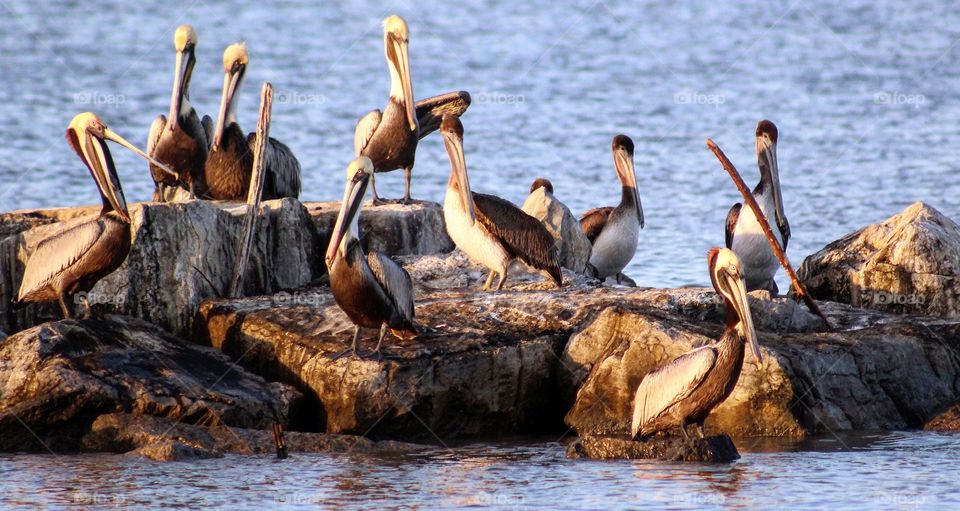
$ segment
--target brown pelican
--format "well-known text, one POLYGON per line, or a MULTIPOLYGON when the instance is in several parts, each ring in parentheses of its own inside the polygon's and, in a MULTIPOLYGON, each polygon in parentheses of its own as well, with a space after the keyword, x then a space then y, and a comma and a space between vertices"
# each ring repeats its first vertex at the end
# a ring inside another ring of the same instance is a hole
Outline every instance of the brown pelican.
MULTIPOLYGON (((459 115, 466 111, 470 103, 469 93, 459 91, 436 96, 414 103, 410 73, 408 50, 408 30, 406 22, 400 17, 395 15, 387 18, 383 23, 385 52, 391 79, 390 99, 384 111, 373 110, 364 115, 356 125, 354 145, 356 156, 367 156, 374 162, 375 172, 386 172, 402 168, 405 172, 405 185, 404 204, 410 201, 410 182, 418 140, 438 129, 444 113, 459 115)), ((382 203, 377 194, 374 179, 371 183, 374 204, 382 203)))
POLYGON ((559 288, 562 284, 562 274, 557 260, 554 239, 540 222, 507 201, 495 196, 471 192, 462 145, 463 128, 459 119, 452 115, 444 115, 441 130, 451 163, 451 171, 444 203, 444 217, 448 234, 458 247, 465 252, 470 259, 489 268, 490 272, 483 289, 490 289, 495 273, 500 275, 496 290, 502 289, 507 277, 509 266, 513 259, 518 258, 534 268, 546 271, 559 288))
MULTIPOLYGON (((736 203, 729 211, 726 221, 726 246, 737 253, 743 263, 747 290, 766 289, 776 296, 779 290, 773 278, 780 265, 752 210, 748 208, 742 208, 742 203, 736 203)), ((769 220, 772 212, 774 214, 777 228, 772 231, 782 249, 786 250, 790 235, 790 228, 783 209, 776 150, 778 134, 776 126, 770 120, 763 120, 758 125, 756 131, 756 150, 761 180, 752 192, 764 216, 769 220)))
POLYGON ((359 240, 359 212, 374 171, 372 162, 366 157, 359 157, 351 162, 347 169, 347 180, 344 196, 326 256, 331 288, 335 301, 356 326, 352 347, 348 352, 356 353, 361 328, 379 328, 380 332, 374 353, 379 354, 381 344, 388 328, 403 337, 415 335, 413 291, 411 278, 404 269, 384 254, 374 251, 364 256, 359 240))
POLYGON ((735 387, 740 375, 745 355, 745 342, 750 344, 757 366, 762 368, 762 359, 748 303, 739 260, 735 253, 728 249, 713 248, 708 253, 708 263, 712 282, 716 292, 724 298, 727 309, 726 327, 719 341, 714 344, 694 349, 646 375, 640 384, 635 395, 631 434, 642 439, 678 426, 685 439, 690 441, 685 427, 690 424, 697 425, 699 437, 704 438, 703 424, 711 411, 728 397, 735 387))
POLYGON ((634 256, 638 242, 639 230, 644 227, 644 216, 638 192, 633 160, 634 148, 633 141, 625 135, 619 134, 613 138, 612 146, 614 165, 622 187, 622 198, 618 207, 603 207, 589 210, 580 219, 580 227, 593 246, 589 263, 595 270, 595 276, 602 280, 614 275, 619 283, 621 272, 634 256))
MULTIPOLYGON (((255 132, 245 135, 237 122, 237 104, 246 68, 249 61, 246 45, 239 43, 227 47, 223 55, 225 78, 218 117, 205 167, 206 196, 218 200, 246 200, 253 167, 252 147, 255 140, 255 132)), ((266 145, 265 157, 263 199, 267 200, 288 197, 298 198, 301 186, 300 164, 289 148, 284 144, 271 137, 266 145)))
POLYGON ((162 168, 163 164, 154 160, 111 130, 94 113, 78 114, 71 122, 66 132, 67 141, 88 168, 99 189, 103 206, 99 216, 83 221, 40 242, 27 262, 18 296, 18 302, 37 302, 58 300, 65 318, 73 317, 66 299, 66 295, 89 290, 102 278, 117 269, 126 258, 131 246, 130 217, 113 160, 105 141, 113 140, 162 168))
POLYGON ((552 182, 545 178, 538 178, 531 184, 530 191, 531 194, 541 187, 546 189, 547 193, 553 194, 554 190, 553 187, 552 182))
POLYGON ((196 62, 195 55, 197 36, 192 26, 183 24, 176 30, 174 40, 176 52, 176 64, 169 116, 159 115, 151 126, 147 144, 147 153, 152 157, 167 164, 175 170, 176 174, 169 174, 151 163, 149 168, 156 185, 153 200, 164 202, 174 198, 178 185, 185 187, 194 195, 194 191, 203 194, 202 180, 208 149, 208 133, 189 101, 189 82, 196 62))

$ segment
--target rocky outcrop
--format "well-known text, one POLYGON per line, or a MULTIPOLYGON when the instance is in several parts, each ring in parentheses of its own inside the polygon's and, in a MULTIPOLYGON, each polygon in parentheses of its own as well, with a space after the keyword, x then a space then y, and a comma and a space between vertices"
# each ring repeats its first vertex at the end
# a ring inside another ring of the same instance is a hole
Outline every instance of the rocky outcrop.
POLYGON ((922 202, 917 202, 902 212, 880 223, 863 228, 832 243, 806 259, 798 272, 801 279, 813 297, 891 312, 934 315, 949 318, 960 318, 960 227, 934 208, 922 202))
POLYGON ((36 327, 11 336, 0 344, 0 451, 21 450, 76 450, 98 416, 118 412, 160 417, 189 424, 212 424, 248 428, 270 428, 276 419, 284 423, 295 412, 302 396, 290 387, 277 383, 269 384, 261 378, 246 371, 215 350, 181 341, 144 322, 119 316, 112 316, 102 320, 65 320, 36 327))
POLYGON ((960 432, 960 401, 930 420, 924 426, 924 430, 937 431, 960 432))
MULTIPOLYGON (((361 212, 359 221, 360 237, 367 251, 375 250, 391 255, 426 255, 450 252, 455 248, 446 231, 442 208, 437 202, 417 201, 410 205, 388 204, 374 206, 368 201, 361 212)), ((312 202, 304 204, 313 220, 322 243, 322 251, 326 248, 340 208, 340 202, 312 202)))
POLYGON ((725 434, 702 438, 691 438, 689 443, 678 437, 655 437, 642 442, 623 437, 609 436, 587 436, 579 438, 568 445, 567 454, 568 458, 615 459, 657 459, 667 461, 726 463, 738 460, 740 456, 731 438, 725 434))
POLYGON ((558 252, 558 261, 561 266, 579 273, 584 273, 591 253, 591 244, 580 228, 579 223, 567 206, 555 198, 551 191, 552 187, 538 187, 530 193, 522 206, 522 210, 540 221, 554 238, 558 252))

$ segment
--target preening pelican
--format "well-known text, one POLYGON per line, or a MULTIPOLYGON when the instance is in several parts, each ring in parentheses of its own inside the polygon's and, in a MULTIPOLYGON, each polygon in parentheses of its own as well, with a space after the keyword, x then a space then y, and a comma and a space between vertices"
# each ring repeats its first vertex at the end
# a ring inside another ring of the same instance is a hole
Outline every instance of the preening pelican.
MULTIPOLYGON (((780 265, 752 210, 748 207, 743 208, 741 203, 736 203, 729 211, 726 221, 726 246, 737 254, 742 261, 747 290, 768 289, 774 296, 779 292, 774 277, 780 265)), ((790 239, 790 226, 784 213, 781 193, 776 149, 778 136, 778 131, 773 122, 764 119, 758 125, 756 131, 756 150, 760 176, 760 181, 752 192, 763 214, 769 221, 771 213, 775 216, 776 228, 773 233, 784 252, 790 239)))
MULTIPOLYGON (((253 167, 253 146, 256 136, 254 131, 245 136, 237 121, 237 106, 240 90, 249 60, 246 45, 239 43, 227 47, 223 55, 225 75, 220 107, 205 168, 206 194, 208 198, 219 200, 246 200, 253 167)), ((289 197, 298 198, 301 186, 301 171, 299 162, 286 145, 270 136, 265 151, 263 200, 289 197)))
POLYGON ((38 302, 58 300, 65 318, 72 318, 72 311, 66 299, 67 295, 89 290, 102 278, 117 269, 126 258, 131 246, 130 217, 113 160, 105 141, 111 140, 129 149, 162 168, 164 164, 156 161, 108 128, 94 113, 78 114, 71 122, 66 132, 67 141, 88 168, 99 189, 103 206, 100 215, 75 225, 40 242, 27 261, 18 296, 18 302, 38 302))
POLYGON ((646 375, 635 394, 631 432, 633 437, 643 439, 659 432, 679 427, 685 439, 690 441, 685 427, 691 423, 697 426, 699 437, 704 438, 703 424, 711 411, 729 396, 737 384, 745 355, 745 344, 750 344, 757 366, 762 368, 762 357, 753 324, 741 271, 740 261, 734 252, 728 249, 713 248, 708 253, 708 264, 714 289, 724 298, 727 309, 726 327, 719 341, 714 344, 694 349, 646 375))
POLYGON ((581 229, 593 245, 589 263, 595 270, 595 276, 602 280, 614 275, 619 283, 621 272, 632 259, 637 249, 639 232, 644 226, 644 216, 638 192, 633 159, 634 151, 633 141, 627 135, 619 134, 613 138, 612 147, 614 164, 622 189, 622 199, 617 207, 602 207, 589 210, 580 219, 581 229))
MULTIPOLYGON (((406 23, 400 16, 389 16, 383 23, 385 53, 391 78, 391 85, 389 101, 384 111, 373 110, 364 115, 356 125, 354 146, 356 156, 367 156, 373 161, 376 172, 386 172, 402 168, 405 172, 405 191, 403 202, 408 203, 411 199, 410 193, 411 177, 418 140, 439 128, 443 114, 462 115, 470 105, 470 95, 463 91, 453 92, 436 96, 414 103, 410 73, 408 50, 409 33, 406 23)), ((371 184, 374 204, 382 203, 377 193, 373 178, 371 184)))
POLYGON ((447 231, 453 241, 472 260, 487 267, 490 272, 483 289, 490 289, 495 273, 500 275, 496 290, 503 288, 511 260, 518 258, 536 269, 546 271, 559 288, 562 284, 562 276, 556 253, 554 239, 539 220, 528 215, 511 203, 496 196, 471 192, 462 145, 463 128, 459 119, 452 115, 443 115, 441 130, 451 163, 451 171, 444 203, 444 215, 447 231))
POLYGON ((355 355, 362 328, 379 328, 380 332, 374 353, 378 354, 387 329, 391 329, 399 336, 414 336, 417 332, 413 323, 414 317, 413 288, 411 278, 405 270, 386 255, 374 251, 364 255, 359 240, 359 214, 366 192, 367 186, 373 175, 373 163, 366 157, 359 157, 352 161, 347 169, 347 179, 344 196, 326 256, 331 288, 335 301, 356 326, 351 350, 355 355))
POLYGON ((189 84, 196 61, 195 50, 198 39, 195 31, 191 25, 181 25, 175 32, 174 43, 176 51, 176 64, 169 116, 159 115, 151 125, 147 143, 147 154, 173 168, 175 174, 166 173, 161 167, 150 164, 149 169, 155 184, 153 200, 163 202, 173 200, 179 186, 188 189, 191 195, 204 194, 203 177, 208 148, 208 132, 189 101, 189 84))

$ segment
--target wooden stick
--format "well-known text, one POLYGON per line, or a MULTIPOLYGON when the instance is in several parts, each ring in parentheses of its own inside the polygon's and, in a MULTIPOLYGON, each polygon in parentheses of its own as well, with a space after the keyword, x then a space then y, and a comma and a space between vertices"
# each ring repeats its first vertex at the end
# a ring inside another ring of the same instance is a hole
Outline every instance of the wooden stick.
POLYGON ((235 272, 228 291, 228 298, 239 298, 242 294, 243 277, 252 245, 264 183, 264 162, 266 146, 269 135, 269 126, 272 108, 273 89, 269 82, 263 82, 260 98, 260 108, 253 150, 253 165, 246 206, 247 208, 234 268, 235 272))
POLYGON ((811 298, 794 271, 786 255, 777 241, 766 217, 762 212, 751 191, 747 186, 734 166, 724 153, 711 139, 707 139, 706 144, 718 159, 731 178, 743 197, 745 202, 753 212, 778 260, 785 270, 792 283, 796 295, 800 297, 812 312, 822 318, 828 329, 832 329, 832 325, 819 308, 815 301, 811 298))

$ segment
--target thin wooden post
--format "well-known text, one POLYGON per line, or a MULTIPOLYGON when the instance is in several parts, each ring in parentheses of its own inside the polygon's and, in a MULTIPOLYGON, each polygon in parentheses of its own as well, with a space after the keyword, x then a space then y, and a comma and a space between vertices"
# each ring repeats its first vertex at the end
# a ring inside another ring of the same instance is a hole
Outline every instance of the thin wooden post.
POLYGON ((244 273, 248 261, 258 217, 258 212, 261 201, 264 183, 264 163, 266 146, 269 135, 269 126, 272 108, 273 91, 272 86, 268 81, 263 83, 260 98, 260 108, 253 150, 253 166, 246 204, 246 213, 234 267, 235 271, 228 292, 228 298, 239 298, 242 294, 244 273))
POLYGON ((731 178, 743 197, 746 205, 752 210, 760 225, 774 253, 786 272, 792 283, 796 295, 800 297, 812 312, 822 318, 828 328, 832 330, 832 325, 809 294, 797 276, 789 262, 786 255, 778 243, 768 222, 761 210, 753 195, 732 163, 712 139, 707 139, 706 144, 718 159, 731 178))

